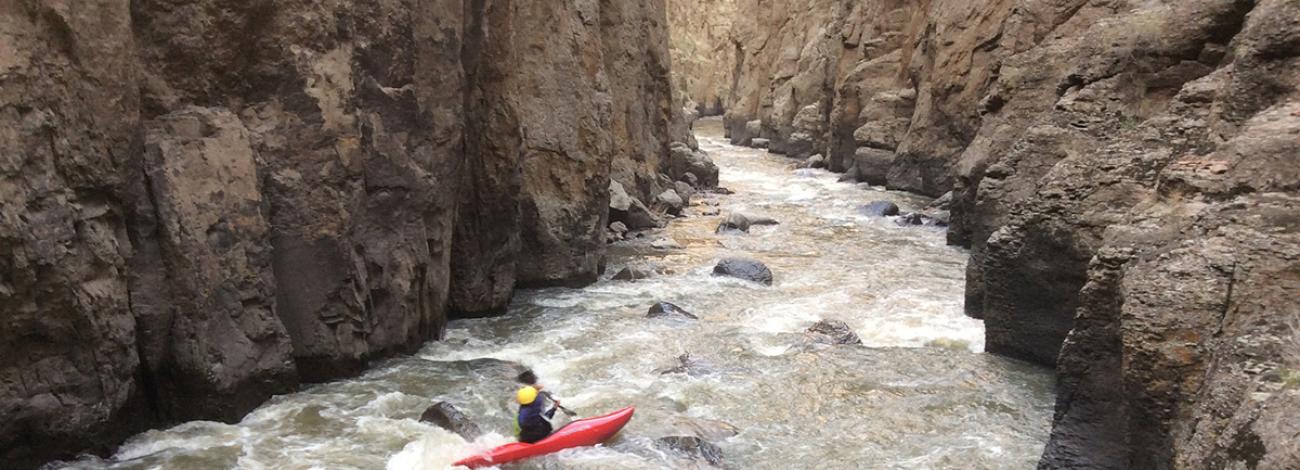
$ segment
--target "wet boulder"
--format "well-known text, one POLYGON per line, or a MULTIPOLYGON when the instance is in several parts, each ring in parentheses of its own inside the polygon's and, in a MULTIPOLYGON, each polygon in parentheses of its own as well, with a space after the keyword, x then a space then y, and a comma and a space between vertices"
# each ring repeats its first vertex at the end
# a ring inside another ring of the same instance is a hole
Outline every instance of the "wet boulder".
POLYGON ((687 204, 683 197, 674 189, 667 189, 656 197, 656 202, 662 206, 667 213, 674 215, 681 215, 683 210, 687 204))
POLYGON ((645 279, 653 276, 654 272, 645 268, 633 266, 629 266, 623 268, 610 279, 620 281, 629 281, 645 279))
POLYGON ((628 229, 637 230, 662 227, 663 223, 644 203, 628 194, 622 185, 616 181, 611 180, 609 185, 610 195, 609 209, 611 222, 623 222, 628 229))
POLYGON ((820 154, 817 154, 810 157, 798 165, 799 168, 804 169, 820 169, 826 167, 826 162, 825 157, 820 154))
POLYGON ((713 269, 713 275, 718 276, 724 276, 738 278, 770 286, 773 282, 773 275, 769 268, 763 263, 754 259, 735 257, 722 259, 713 269))
POLYGON ((695 187, 712 187, 718 185, 719 169, 705 151, 692 148, 685 144, 675 141, 670 147, 669 172, 674 177, 688 181, 695 187), (694 176, 694 181, 687 177, 687 173, 694 176))
POLYGON ((701 460, 713 466, 721 466, 723 462, 723 455, 721 450, 718 446, 696 436, 666 436, 654 440, 655 447, 663 450, 676 453, 692 459, 701 460))
POLYGON ((946 227, 948 224, 948 211, 934 211, 932 216, 928 213, 905 213, 894 221, 899 225, 906 226, 910 225, 921 226, 946 227))
POLYGON ((779 225, 778 221, 772 218, 764 216, 760 216, 748 214, 741 214, 748 220, 750 225, 753 226, 757 225, 761 226, 770 225, 779 225))
POLYGON ((719 224, 714 233, 739 233, 741 232, 748 233, 751 225, 749 218, 743 214, 737 213, 731 213, 719 224))
POLYGON ((734 194, 734 191, 724 187, 719 186, 713 189, 714 194, 729 195, 734 194))
POLYGON ((686 319, 698 320, 698 317, 676 305, 668 302, 661 302, 656 303, 650 307, 646 316, 648 318, 653 318, 670 317, 686 319))
POLYGON ((751 146, 759 149, 769 149, 770 145, 770 140, 762 138, 756 138, 751 140, 751 146))
POLYGON ((865 215, 873 217, 881 217, 898 215, 900 211, 899 207, 895 203, 888 201, 875 201, 866 205, 859 207, 859 212, 865 215))
POLYGON ((673 183, 673 187, 679 196, 684 200, 687 205, 689 205, 691 199, 697 192, 693 185, 684 181, 677 181, 673 183))
POLYGON ((839 345, 843 345, 862 344, 861 340, 850 328, 845 322, 837 320, 832 320, 824 319, 816 323, 805 331, 806 336, 812 343, 839 345))
POLYGON ((953 197, 953 191, 949 191, 925 206, 927 211, 931 210, 946 211, 950 210, 953 197))
POLYGON ((425 410, 420 417, 420 421, 432 424, 457 434, 466 440, 471 441, 481 436, 483 432, 473 421, 448 402, 439 401, 425 410))

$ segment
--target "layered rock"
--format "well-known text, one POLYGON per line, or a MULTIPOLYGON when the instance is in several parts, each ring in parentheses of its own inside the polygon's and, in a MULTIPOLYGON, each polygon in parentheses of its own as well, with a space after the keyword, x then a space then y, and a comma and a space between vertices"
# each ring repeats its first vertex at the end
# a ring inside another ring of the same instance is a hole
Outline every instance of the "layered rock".
POLYGON ((687 111, 697 116, 721 115, 731 90, 736 57, 735 47, 729 39, 733 22, 738 13, 735 0, 668 0, 667 5, 667 16, 672 34, 670 39, 673 87, 679 94, 687 111))
POLYGON ((599 269, 612 174, 644 200, 667 189, 658 175, 671 171, 670 133, 676 121, 668 72, 666 14, 664 2, 514 2, 435 0, 240 2, 209 0, 194 2, 104 0, 71 7, 59 2, 9 2, 0 7, 0 185, 5 203, 0 210, 0 348, 8 360, 0 369, 0 459, 23 468, 84 449, 99 450, 144 427, 185 419, 234 420, 272 394, 290 391, 302 380, 323 380, 357 372, 372 358, 412 350, 440 333, 448 314, 478 315, 502 312, 516 286, 591 282, 599 269))

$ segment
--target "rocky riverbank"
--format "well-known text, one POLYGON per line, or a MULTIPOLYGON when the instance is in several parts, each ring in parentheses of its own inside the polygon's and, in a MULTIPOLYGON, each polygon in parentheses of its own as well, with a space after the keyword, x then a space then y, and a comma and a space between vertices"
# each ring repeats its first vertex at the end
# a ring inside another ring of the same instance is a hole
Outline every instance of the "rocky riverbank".
POLYGON ((271 395, 292 391, 300 384, 356 374, 373 358, 410 351, 441 334, 448 317, 501 313, 515 287, 592 283, 601 267, 611 180, 645 201, 669 188, 689 164, 673 158, 692 154, 671 94, 664 2, 517 2, 424 0, 249 2, 218 0, 191 2, 104 0, 91 2, 9 1, 0 6, 0 358, 0 461, 22 468, 85 450, 102 451, 146 428, 189 419, 236 420, 271 395), (670 151, 674 139, 684 142, 686 152, 670 151))
MULTIPOLYGON (((1040 465, 1046 468, 1197 468, 1216 467, 1287 468, 1300 465, 1294 423, 1300 421, 1300 389, 1293 378, 1300 365, 1298 288, 1300 148, 1300 7, 1293 1, 1200 0, 1173 4, 1133 1, 819 1, 773 5, 737 0, 732 19, 716 20, 716 5, 673 16, 674 36, 691 36, 718 63, 734 64, 727 77, 678 77, 677 83, 732 83, 720 91, 730 140, 805 160, 820 155, 829 168, 861 181, 936 196, 952 190, 950 242, 972 247, 966 282, 968 314, 985 319, 988 351, 1057 367, 1061 375, 1055 428, 1040 465), (726 28, 725 47, 706 45, 718 28, 726 28)), ((671 8, 690 11, 692 2, 676 2, 671 8)))

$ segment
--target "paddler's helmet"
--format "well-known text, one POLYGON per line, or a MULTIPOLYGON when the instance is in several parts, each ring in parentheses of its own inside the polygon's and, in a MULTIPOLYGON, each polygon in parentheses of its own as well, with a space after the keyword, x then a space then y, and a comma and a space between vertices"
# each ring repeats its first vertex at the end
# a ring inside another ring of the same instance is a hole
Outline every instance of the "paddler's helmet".
POLYGON ((522 405, 527 405, 532 403, 535 401, 538 394, 538 390, 531 386, 526 386, 519 389, 516 395, 518 403, 522 405))

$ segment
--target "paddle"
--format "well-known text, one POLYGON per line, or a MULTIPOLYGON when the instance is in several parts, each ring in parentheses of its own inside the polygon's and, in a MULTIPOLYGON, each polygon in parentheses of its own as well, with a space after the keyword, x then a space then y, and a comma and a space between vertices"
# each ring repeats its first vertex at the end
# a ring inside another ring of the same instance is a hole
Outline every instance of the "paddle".
MULTIPOLYGON (((538 381, 537 377, 531 369, 521 372, 517 377, 517 381, 526 385, 535 386, 538 381)), ((550 392, 542 391, 540 393, 555 404, 556 407, 570 417, 576 417, 577 413, 557 403, 553 395, 550 392)))

